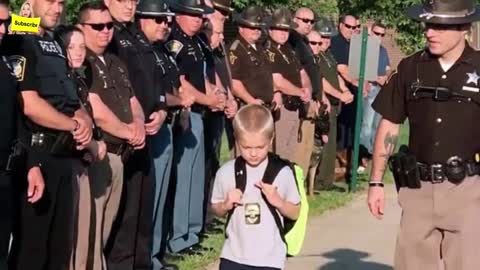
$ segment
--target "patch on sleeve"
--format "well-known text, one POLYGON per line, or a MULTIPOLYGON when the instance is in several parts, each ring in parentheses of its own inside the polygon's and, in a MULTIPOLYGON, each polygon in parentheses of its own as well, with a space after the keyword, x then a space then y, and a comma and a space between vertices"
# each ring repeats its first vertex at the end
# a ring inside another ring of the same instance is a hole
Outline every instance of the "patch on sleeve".
POLYGON ((24 76, 27 59, 23 56, 19 55, 13 55, 9 57, 9 61, 13 71, 13 75, 15 76, 16 80, 20 82, 24 80, 24 76))
POLYGON ((229 52, 229 56, 230 64, 233 65, 234 65, 236 60, 237 60, 238 57, 231 51, 229 52))
POLYGON ((168 42, 165 45, 168 51, 175 57, 177 56, 180 51, 181 51, 184 46, 180 41, 176 40, 172 40, 168 42))

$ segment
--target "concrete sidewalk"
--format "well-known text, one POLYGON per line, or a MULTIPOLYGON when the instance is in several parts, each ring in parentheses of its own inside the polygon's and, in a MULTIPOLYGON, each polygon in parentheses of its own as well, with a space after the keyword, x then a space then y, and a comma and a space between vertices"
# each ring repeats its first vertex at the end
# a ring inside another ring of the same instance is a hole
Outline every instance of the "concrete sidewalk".
POLYGON ((392 270, 395 243, 401 212, 397 202, 395 187, 389 184, 385 187, 386 197, 386 212, 383 220, 379 221, 371 216, 366 205, 366 194, 362 194, 348 206, 328 213, 318 217, 314 217, 310 219, 306 238, 302 252, 299 256, 289 259, 285 270, 392 270))
MULTIPOLYGON (((386 195, 385 216, 380 222, 370 215, 366 202, 366 193, 361 194, 348 206, 327 213, 317 217, 310 217, 305 241, 301 255, 288 259, 286 270, 392 270, 397 230, 398 230, 401 211, 398 205, 396 191, 394 185, 386 185, 385 189, 386 195)), ((210 270, 218 270, 218 262, 206 269, 210 270)))

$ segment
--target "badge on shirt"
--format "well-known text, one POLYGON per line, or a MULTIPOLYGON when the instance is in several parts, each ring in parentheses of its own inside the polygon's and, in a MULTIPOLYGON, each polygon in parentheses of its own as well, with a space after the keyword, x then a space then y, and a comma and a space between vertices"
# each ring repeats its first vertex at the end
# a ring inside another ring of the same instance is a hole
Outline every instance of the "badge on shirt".
POLYGON ((230 50, 229 56, 230 64, 233 65, 234 65, 236 60, 238 57, 231 51, 230 50))
POLYGON ((480 90, 478 87, 467 86, 470 85, 468 84, 478 86, 478 81, 480 78, 480 77, 475 70, 474 72, 468 73, 466 73, 467 77, 466 85, 462 87, 462 90, 465 91, 473 92, 478 93, 480 90))
POLYGON ((245 206, 245 223, 248 225, 255 225, 260 224, 260 204, 258 203, 246 203, 245 206))
POLYGON ((272 51, 267 50, 267 54, 270 62, 274 63, 275 61, 275 53, 271 52, 272 51))
POLYGON ((12 69, 13 70, 13 74, 15 77, 17 81, 23 81, 24 77, 25 69, 27 60, 24 56, 18 55, 13 55, 9 57, 9 61, 12 69))
POLYGON ((175 58, 182 49, 184 45, 179 41, 177 40, 172 40, 166 43, 166 47, 169 52, 173 54, 173 55, 175 58))

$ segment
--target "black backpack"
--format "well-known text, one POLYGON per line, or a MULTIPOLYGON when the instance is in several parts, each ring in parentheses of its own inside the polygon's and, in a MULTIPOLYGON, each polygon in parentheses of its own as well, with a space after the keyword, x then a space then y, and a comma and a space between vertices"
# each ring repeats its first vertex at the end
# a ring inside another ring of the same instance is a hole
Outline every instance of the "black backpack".
MULTIPOLYGON (((263 183, 272 184, 279 173, 284 167, 289 167, 295 176, 294 164, 287 160, 281 158, 277 155, 269 152, 268 157, 268 163, 263 178, 263 183)), ((287 218, 278 213, 275 207, 270 204, 264 194, 262 192, 262 197, 268 207, 269 210, 272 215, 280 233, 282 241, 286 244, 285 236, 294 226, 296 221, 287 218), (283 218, 283 224, 281 223, 283 218)), ((244 193, 246 188, 247 177, 246 172, 246 162, 241 156, 235 159, 234 169, 235 171, 236 188, 240 190, 244 193)), ((228 238, 226 231, 231 218, 236 208, 234 208, 227 213, 225 228, 225 237, 228 238)))

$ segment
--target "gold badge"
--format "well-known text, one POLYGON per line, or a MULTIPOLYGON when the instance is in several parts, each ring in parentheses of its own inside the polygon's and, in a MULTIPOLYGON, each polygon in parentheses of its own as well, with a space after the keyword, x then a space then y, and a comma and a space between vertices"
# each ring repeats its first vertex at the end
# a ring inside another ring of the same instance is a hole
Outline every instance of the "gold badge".
POLYGON ((182 49, 184 45, 179 41, 175 40, 172 40, 167 43, 166 42, 166 47, 170 53, 171 52, 175 58, 182 49))
POLYGON ((9 61, 11 65, 13 70, 13 74, 15 77, 17 81, 23 81, 24 78, 25 68, 27 60, 26 58, 20 55, 13 55, 9 57, 9 61))
POLYGON ((230 50, 229 56, 230 64, 233 65, 234 65, 235 62, 238 57, 231 51, 230 50))
POLYGON ((245 221, 247 225, 256 225, 260 223, 260 204, 256 203, 249 203, 245 204, 245 221))
POLYGON ((271 52, 272 51, 267 50, 267 54, 270 62, 274 63, 275 61, 275 53, 271 52))

